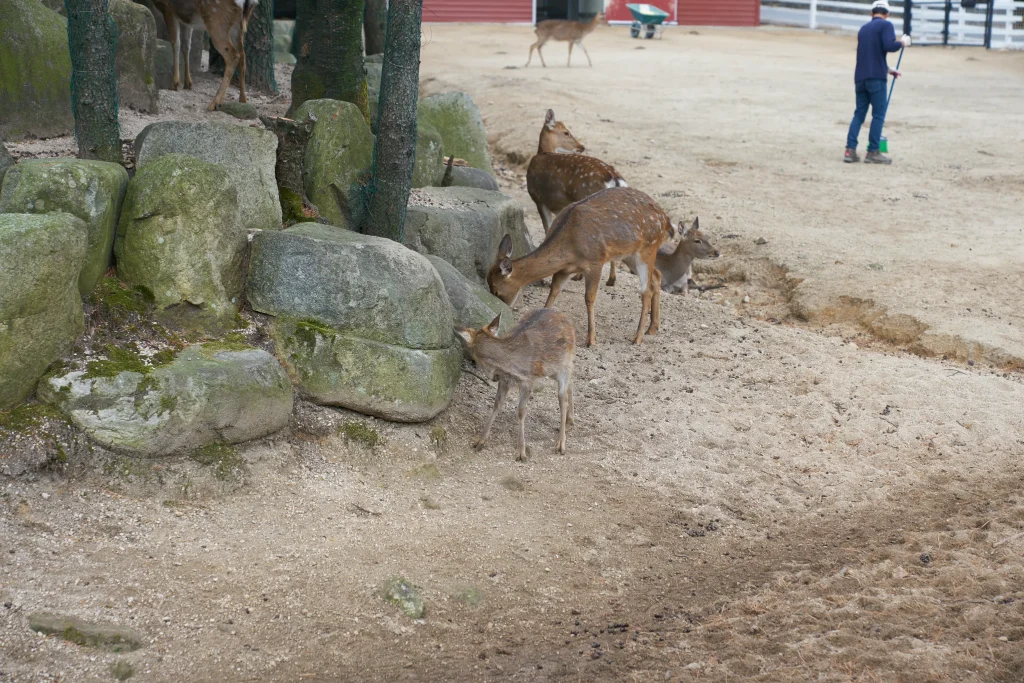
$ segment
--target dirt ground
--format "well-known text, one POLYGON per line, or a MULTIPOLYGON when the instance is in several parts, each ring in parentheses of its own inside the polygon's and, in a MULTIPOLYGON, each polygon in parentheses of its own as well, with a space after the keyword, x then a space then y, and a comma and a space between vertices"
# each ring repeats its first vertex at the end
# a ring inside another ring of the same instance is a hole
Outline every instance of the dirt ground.
MULTIPOLYGON (((532 459, 514 462, 513 410, 504 411, 482 453, 469 448, 495 390, 466 372, 451 407, 430 424, 402 426, 301 404, 291 434, 249 446, 237 467, 205 467, 189 460, 70 462, 66 472, 0 482, 0 681, 109 681, 113 663, 126 659, 144 681, 1019 681, 1024 680, 1024 386, 1017 363, 1024 354, 1021 259, 1024 164, 1023 55, 929 48, 908 50, 888 126, 893 167, 846 166, 840 160, 851 101, 852 39, 797 32, 668 29, 662 42, 630 40, 624 27, 602 29, 586 40, 595 68, 564 69, 565 45, 547 47, 548 68, 523 70, 530 30, 425 26, 424 90, 466 89, 486 117, 503 186, 528 206, 522 162, 532 151, 545 108, 551 107, 586 145, 682 219, 698 215, 724 256, 704 266, 697 281, 728 285, 697 297, 663 296, 662 333, 630 346, 639 308, 636 279, 627 274, 597 298, 598 346, 576 353, 576 421, 565 456, 554 454, 558 406, 553 386, 538 388, 527 420, 532 459), (133 627, 149 644, 126 655, 87 648, 30 632, 27 617, 42 610, 133 627), (384 582, 401 575, 422 589, 427 616, 412 622, 379 596, 384 582), (338 435, 353 420, 372 427, 379 444, 338 435)), ((570 283, 557 302, 586 330, 581 283, 570 283)), ((526 289, 524 307, 542 306, 546 291, 526 289)), ((15 148, 17 154, 40 153, 40 142, 15 148)), ((539 239, 540 221, 528 210, 528 225, 539 239)), ((171 95, 187 109, 189 94, 171 95)))

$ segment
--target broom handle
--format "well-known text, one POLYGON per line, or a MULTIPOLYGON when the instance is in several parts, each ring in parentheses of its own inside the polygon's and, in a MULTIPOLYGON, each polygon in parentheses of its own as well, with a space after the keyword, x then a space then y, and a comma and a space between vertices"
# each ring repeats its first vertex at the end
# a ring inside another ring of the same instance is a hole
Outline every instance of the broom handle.
MULTIPOLYGON (((894 77, 889 92, 887 99, 887 108, 892 95, 893 90, 897 79, 898 78, 894 77)), ((902 47, 898 58, 898 62, 895 70, 898 71, 899 70, 903 54, 905 47, 902 47)))

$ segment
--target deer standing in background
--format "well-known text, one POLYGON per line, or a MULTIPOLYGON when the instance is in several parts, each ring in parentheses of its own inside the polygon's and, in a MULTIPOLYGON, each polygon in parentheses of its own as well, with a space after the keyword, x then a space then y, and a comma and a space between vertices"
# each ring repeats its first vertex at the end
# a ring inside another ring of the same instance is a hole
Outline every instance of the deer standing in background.
POLYGON ((480 437, 474 444, 474 448, 482 448, 487 441, 492 424, 513 382, 519 387, 518 421, 519 427, 518 460, 526 460, 525 421, 526 407, 536 381, 544 377, 555 379, 558 385, 558 394, 561 419, 557 449, 560 454, 565 452, 566 428, 573 424, 572 372, 575 347, 575 329, 570 319, 563 313, 553 309, 544 308, 527 312, 506 337, 498 337, 497 332, 500 322, 500 314, 487 326, 479 330, 456 329, 457 334, 464 340, 476 364, 488 374, 497 375, 499 383, 493 408, 480 437))
MULTIPOLYGON (((680 292, 684 295, 688 294, 689 284, 692 274, 692 262, 696 259, 717 259, 721 254, 699 228, 699 219, 695 218, 691 226, 683 230, 681 240, 675 245, 666 244, 660 247, 656 259, 656 267, 662 274, 661 288, 666 291, 680 292)), ((631 260, 625 258, 623 262, 635 273, 631 260)))
POLYGON ((531 45, 527 64, 527 68, 532 60, 532 55, 535 48, 544 67, 547 67, 540 49, 550 40, 569 42, 569 49, 567 66, 571 66, 571 55, 573 44, 578 45, 584 52, 588 60, 588 64, 593 67, 588 53, 582 42, 583 38, 594 30, 598 24, 608 25, 603 12, 599 12, 587 23, 565 20, 547 20, 539 22, 535 29, 537 41, 531 45))
POLYGON ((225 67, 221 84, 213 100, 208 107, 208 111, 214 111, 222 101, 236 69, 239 73, 239 102, 246 103, 245 84, 245 63, 244 40, 248 22, 259 0, 152 0, 162 12, 167 26, 169 39, 172 44, 173 62, 172 89, 177 91, 180 85, 179 74, 180 44, 184 37, 186 58, 185 63, 184 87, 191 90, 192 84, 188 55, 190 50, 193 29, 206 29, 216 50, 224 57, 225 67))
POLYGON ((551 307, 565 282, 571 275, 582 273, 585 280, 585 298, 588 315, 587 347, 596 343, 594 306, 604 264, 611 260, 622 260, 628 256, 635 261, 642 294, 642 310, 634 344, 641 343, 648 312, 651 318, 646 334, 655 334, 659 328, 661 276, 654 265, 660 244, 675 236, 675 228, 666 214, 648 195, 631 188, 608 188, 569 206, 558 215, 547 238, 538 248, 526 256, 513 260, 511 238, 506 234, 501 241, 496 259, 488 272, 487 281, 490 291, 511 306, 515 302, 523 286, 552 275, 552 282, 545 308, 551 307))

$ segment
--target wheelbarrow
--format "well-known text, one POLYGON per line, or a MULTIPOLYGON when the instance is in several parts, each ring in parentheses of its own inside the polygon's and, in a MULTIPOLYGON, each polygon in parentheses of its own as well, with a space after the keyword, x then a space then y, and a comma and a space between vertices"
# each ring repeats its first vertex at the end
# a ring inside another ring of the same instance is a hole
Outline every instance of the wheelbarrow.
POLYGON ((637 38, 643 33, 645 39, 650 39, 656 37, 661 37, 664 27, 663 23, 669 15, 666 11, 649 4, 626 4, 634 19, 630 28, 630 37, 637 38))

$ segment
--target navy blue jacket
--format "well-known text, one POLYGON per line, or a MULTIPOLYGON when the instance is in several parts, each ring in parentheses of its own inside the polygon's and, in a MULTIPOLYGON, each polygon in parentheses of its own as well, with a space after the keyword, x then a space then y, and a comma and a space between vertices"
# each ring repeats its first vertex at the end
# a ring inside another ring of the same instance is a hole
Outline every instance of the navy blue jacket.
POLYGON ((857 59, 855 73, 855 83, 870 79, 887 80, 889 70, 886 59, 887 53, 900 50, 904 45, 896 40, 895 30, 891 22, 880 17, 874 17, 859 30, 858 37, 857 59))

